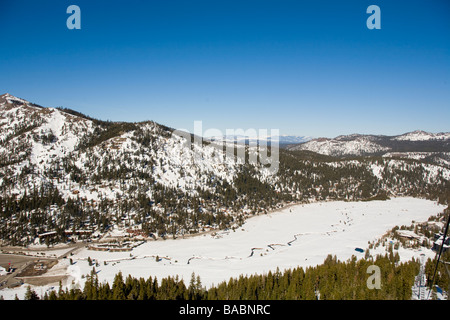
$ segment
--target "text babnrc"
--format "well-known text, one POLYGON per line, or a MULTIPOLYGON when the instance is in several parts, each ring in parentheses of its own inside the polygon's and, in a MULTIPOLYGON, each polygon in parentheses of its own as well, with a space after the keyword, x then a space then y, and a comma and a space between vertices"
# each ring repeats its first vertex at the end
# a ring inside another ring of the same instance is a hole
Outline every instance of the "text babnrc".
POLYGON ((262 304, 248 305, 242 304, 240 305, 224 305, 223 308, 223 314, 228 315, 228 314, 233 315, 231 314, 250 315, 269 315, 270 313, 270 305, 260 305, 262 304))

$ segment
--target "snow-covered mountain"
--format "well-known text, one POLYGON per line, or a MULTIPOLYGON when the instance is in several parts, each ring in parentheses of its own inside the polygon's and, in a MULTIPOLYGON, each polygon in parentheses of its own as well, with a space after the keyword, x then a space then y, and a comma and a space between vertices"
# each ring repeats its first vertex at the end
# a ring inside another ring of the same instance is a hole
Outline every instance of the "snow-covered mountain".
MULTIPOLYGON (((84 189, 81 183, 67 185, 60 180, 66 181, 68 175, 80 174, 95 175, 101 170, 124 171, 126 176, 133 171, 142 171, 152 175, 155 182, 169 188, 177 187, 184 192, 196 194, 198 188, 206 188, 208 179, 220 179, 230 182, 235 174, 239 159, 224 161, 217 153, 221 151, 212 145, 196 149, 195 145, 191 148, 187 146, 183 137, 172 134, 173 130, 153 122, 131 123, 112 123, 91 119, 70 110, 38 107, 25 100, 7 94, 0 96, 0 158, 3 166, 8 165, 10 170, 19 174, 26 169, 31 172, 21 184, 15 186, 15 192, 21 194, 25 188, 43 181, 53 183, 55 179, 47 175, 48 171, 57 170, 58 189, 65 194, 65 198, 77 188, 80 197, 95 198, 91 195, 96 193, 111 199, 125 192, 118 187, 99 188, 94 192, 84 189)), ((147 189, 147 195, 152 193, 147 189)))
POLYGON ((392 138, 393 140, 404 141, 421 141, 440 140, 450 140, 450 134, 449 132, 445 133, 431 133, 419 130, 418 130, 411 132, 400 135, 392 138))
MULTIPOLYGON (((7 195, 8 200, 23 199, 23 203, 45 201, 53 205, 44 213, 37 208, 30 208, 26 216, 50 215, 51 224, 59 225, 65 212, 60 205, 78 203, 72 210, 80 212, 79 227, 93 224, 92 217, 88 212, 95 212, 98 219, 104 219, 106 227, 112 223, 121 224, 125 213, 128 219, 127 224, 131 224, 131 219, 142 228, 161 234, 168 232, 166 220, 170 219, 182 233, 194 231, 208 223, 212 228, 231 221, 238 211, 244 214, 253 201, 249 200, 242 189, 238 190, 235 184, 236 179, 255 179, 254 186, 274 178, 267 166, 253 164, 245 167, 258 171, 257 177, 243 169, 244 161, 238 157, 230 157, 222 147, 211 143, 189 144, 185 136, 175 134, 174 130, 151 121, 136 123, 108 122, 94 119, 69 109, 45 108, 5 93, 0 98, 0 194, 7 195), (241 201, 246 204, 235 208, 226 202, 228 196, 233 198, 235 205, 241 201), (163 221, 159 229, 155 227, 157 220, 163 221)), ((46 223, 36 230, 34 234, 50 229, 46 223)))
POLYGON ((342 135, 332 139, 328 138, 323 138, 313 139, 304 143, 288 146, 288 150, 306 150, 330 156, 353 156, 376 155, 381 155, 390 152, 401 152, 406 153, 415 152, 426 152, 437 153, 450 151, 450 133, 429 133, 422 131, 415 131, 396 136, 370 135, 353 134, 351 135, 342 135))
MULTIPOLYGON (((271 163, 249 163, 248 159, 257 150, 251 145, 236 144, 237 154, 244 149, 245 157, 236 157, 218 141, 203 140, 200 144, 188 143, 191 136, 180 134, 168 127, 151 121, 133 123, 104 121, 91 118, 76 111, 62 108, 45 108, 5 93, 0 98, 0 242, 23 245, 42 240, 41 235, 50 232, 55 235, 55 241, 67 241, 67 234, 73 234, 78 230, 88 230, 93 234, 103 234, 112 228, 131 229, 147 234, 180 236, 208 229, 237 228, 247 217, 279 208, 289 202, 307 202, 331 199, 354 200, 393 195, 420 195, 435 198, 449 188, 450 170, 444 166, 412 160, 407 162, 389 157, 360 160, 318 159, 312 154, 279 149, 279 169, 275 172, 268 167, 271 163)), ((327 139, 315 139, 297 146, 317 146, 317 153, 327 147, 331 155, 337 149, 343 154, 357 151, 361 154, 367 153, 386 152, 388 147, 378 145, 387 137, 353 135, 327 139)), ((305 138, 281 136, 279 141, 300 140, 305 138)))
POLYGON ((347 140, 343 140, 338 138, 334 139, 321 138, 312 140, 308 142, 295 146, 288 147, 291 150, 306 150, 327 155, 336 156, 357 155, 357 156, 391 150, 389 148, 381 146, 367 137, 360 136, 353 139, 347 140))
POLYGON ((92 132, 94 128, 91 121, 69 114, 53 108, 42 108, 27 101, 4 93, 0 98, 0 109, 1 113, 0 122, 0 161, 3 165, 8 164, 17 171, 33 166, 38 173, 47 170, 51 164, 74 151, 75 146, 79 143, 80 138, 92 132))

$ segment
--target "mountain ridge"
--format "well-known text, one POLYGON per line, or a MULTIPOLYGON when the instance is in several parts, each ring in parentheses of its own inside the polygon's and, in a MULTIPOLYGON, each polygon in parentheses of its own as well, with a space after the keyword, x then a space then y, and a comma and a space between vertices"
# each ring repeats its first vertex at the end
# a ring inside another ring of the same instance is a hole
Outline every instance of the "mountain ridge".
POLYGON ((0 242, 12 245, 23 245, 42 242, 78 241, 84 237, 102 236, 113 229, 130 230, 158 238, 169 236, 178 237, 208 229, 235 229, 242 225, 247 217, 268 212, 289 204, 331 200, 355 201, 373 199, 385 199, 391 196, 420 196, 446 202, 450 183, 450 170, 447 166, 415 159, 404 160, 395 158, 372 157, 353 159, 325 156, 306 150, 279 149, 279 170, 273 173, 265 163, 248 163, 249 156, 258 150, 250 145, 234 145, 235 153, 231 157, 220 143, 210 143, 205 139, 200 145, 187 143, 193 135, 179 135, 171 128, 149 121, 131 123, 96 120, 70 109, 37 107, 29 101, 3 94, 0 98, 0 242), (76 230, 90 230, 91 235, 74 235, 76 230), (234 157, 238 148, 245 151, 245 158, 234 157), (55 236, 47 241, 41 235, 49 233, 55 236))
MULTIPOLYGON (((290 135, 282 134, 274 136, 258 136, 256 137, 240 135, 230 136, 223 135, 225 136, 202 137, 206 140, 231 142, 260 141, 265 141, 276 140, 283 145, 290 149, 297 150, 295 147, 311 142, 318 141, 351 141, 357 139, 365 139, 378 141, 382 139, 415 141, 434 140, 450 140, 450 132, 439 132, 435 133, 429 132, 419 129, 416 130, 397 135, 365 134, 356 133, 344 135, 339 135, 333 138, 325 137, 319 137, 315 138, 311 136, 299 135, 290 135)), ((23 105, 33 106, 45 109, 57 109, 69 114, 78 116, 92 121, 109 122, 134 123, 139 123, 141 122, 109 121, 96 119, 75 110, 68 108, 59 107, 55 108, 49 107, 44 107, 7 93, 5 93, 0 96, 0 104, 6 101, 12 101, 21 103, 23 105)), ((160 124, 158 124, 168 129, 175 130, 160 124)))
POLYGON ((285 146, 290 150, 307 150, 330 156, 353 156, 376 155, 382 155, 391 152, 450 152, 450 132, 431 133, 420 130, 404 133, 405 134, 391 136, 385 135, 361 134, 341 135, 334 138, 323 138, 313 139, 304 143, 285 146))

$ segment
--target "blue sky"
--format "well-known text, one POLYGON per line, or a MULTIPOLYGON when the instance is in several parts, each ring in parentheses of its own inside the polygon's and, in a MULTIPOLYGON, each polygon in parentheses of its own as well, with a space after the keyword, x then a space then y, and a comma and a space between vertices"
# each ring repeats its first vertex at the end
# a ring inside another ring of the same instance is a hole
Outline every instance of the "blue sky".
POLYGON ((133 121, 152 120, 172 127, 193 130, 194 120, 203 120, 203 129, 279 129, 281 134, 291 134, 333 137, 341 134, 362 133, 394 135, 418 129, 434 132, 450 131, 450 1, 405 1, 360 0, 354 1, 214 0, 114 1, 50 0, 36 1, 0 1, 0 90, 48 107, 64 106, 103 120, 133 121), (381 8, 381 30, 370 30, 366 27, 367 7, 373 3, 381 8), (73 3, 81 8, 81 30, 68 30, 66 8, 73 3))

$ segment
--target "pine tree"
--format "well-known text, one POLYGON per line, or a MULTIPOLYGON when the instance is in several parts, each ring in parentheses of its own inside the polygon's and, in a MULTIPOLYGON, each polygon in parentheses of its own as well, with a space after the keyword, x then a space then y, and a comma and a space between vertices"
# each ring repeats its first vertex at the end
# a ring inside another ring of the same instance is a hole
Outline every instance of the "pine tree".
POLYGON ((123 281, 123 277, 121 272, 119 272, 115 277, 113 282, 112 291, 112 300, 125 300, 126 296, 125 295, 125 285, 123 281))
POLYGON ((24 298, 26 300, 39 300, 39 298, 37 294, 34 290, 33 291, 29 285, 26 290, 26 292, 24 298))
POLYGON ((137 299, 140 300, 146 300, 148 299, 146 287, 146 282, 144 278, 140 278, 139 281, 139 291, 137 299))

